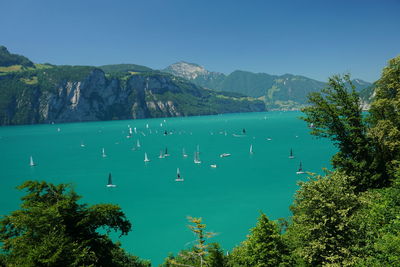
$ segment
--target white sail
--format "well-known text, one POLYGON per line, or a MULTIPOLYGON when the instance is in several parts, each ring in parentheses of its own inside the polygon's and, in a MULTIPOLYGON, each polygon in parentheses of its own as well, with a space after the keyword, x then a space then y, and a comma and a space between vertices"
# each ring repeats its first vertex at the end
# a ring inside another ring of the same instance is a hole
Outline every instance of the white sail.
POLYGON ((160 153, 159 157, 160 159, 164 158, 164 155, 162 150, 160 150, 160 153))
POLYGON ((103 147, 102 150, 102 157, 106 157, 105 149, 103 147))
POLYGON ((253 154, 253 147, 251 143, 250 147, 250 151, 249 149, 250 154, 253 154))
POLYGON ((194 154, 194 163, 196 164, 200 164, 201 162, 200 157, 199 159, 199 154, 200 153, 196 152, 194 154))
POLYGON ((35 166, 36 165, 33 160, 33 158, 34 157, 30 156, 30 166, 35 166))
POLYGON ((133 128, 129 127, 129 134, 132 135, 133 134, 132 129, 133 128))
POLYGON ((183 148, 182 151, 182 156, 186 158, 187 157, 189 156, 186 154, 185 148, 183 148))
POLYGON ((136 143, 137 148, 140 148, 141 147, 140 142, 141 141, 137 140, 137 145, 136 143))
POLYGON ((148 162, 151 160, 149 160, 146 152, 145 151, 144 158, 144 162, 148 162))

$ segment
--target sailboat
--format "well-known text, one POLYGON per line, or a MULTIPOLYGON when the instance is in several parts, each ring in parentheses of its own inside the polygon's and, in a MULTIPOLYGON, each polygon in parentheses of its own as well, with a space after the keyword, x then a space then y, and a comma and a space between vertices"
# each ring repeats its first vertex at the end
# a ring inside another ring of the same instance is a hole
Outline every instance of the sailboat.
POLYGON ((297 172, 295 173, 298 174, 304 174, 305 172, 303 170, 302 166, 302 162, 300 162, 299 168, 297 172))
POLYGON ((164 158, 164 155, 162 150, 160 150, 160 154, 158 158, 160 159, 164 158))
POLYGON ((194 163, 196 164, 200 164, 201 162, 199 156, 199 152, 196 151, 194 154, 194 163))
POLYGON ((144 158, 144 162, 148 162, 151 160, 149 160, 146 152, 145 151, 144 158))
POLYGON ((171 155, 168 153, 168 151, 167 146, 165 149, 164 157, 167 157, 171 155))
POLYGON ((290 149, 290 152, 289 159, 293 159, 294 157, 292 149, 290 149))
POLYGON ((116 185, 112 183, 112 178, 111 173, 109 173, 108 182, 106 186, 106 187, 111 188, 116 187, 116 185))
POLYGON ((182 182, 185 180, 181 177, 179 168, 177 168, 177 178, 174 180, 178 182, 182 182))
POLYGON ((140 142, 138 139, 137 142, 136 147, 139 148, 141 147, 140 142))
POLYGON ((128 133, 127 138, 131 138, 133 133, 132 130, 131 126, 130 128, 129 126, 129 135, 128 133))
POLYGON ((105 150, 106 149, 102 148, 102 157, 107 157, 106 153, 105 155, 105 150))
POLYGON ((253 154, 253 148, 252 143, 250 146, 249 153, 252 154, 253 154))
POLYGON ((34 157, 30 156, 30 164, 28 165, 33 166, 35 166, 36 165, 33 160, 33 158, 34 157))
POLYGON ((182 150, 182 156, 185 158, 189 156, 187 155, 184 147, 182 150))
POLYGON ((80 147, 85 147, 85 145, 83 141, 81 141, 80 147))

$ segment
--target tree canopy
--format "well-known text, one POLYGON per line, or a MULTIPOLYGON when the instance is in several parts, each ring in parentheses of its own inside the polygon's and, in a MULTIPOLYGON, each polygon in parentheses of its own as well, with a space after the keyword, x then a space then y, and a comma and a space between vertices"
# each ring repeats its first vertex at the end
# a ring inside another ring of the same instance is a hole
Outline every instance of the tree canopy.
POLYGON ((0 239, 5 263, 9 266, 149 266, 146 262, 142 262, 136 257, 128 254, 121 249, 119 243, 114 243, 107 234, 112 230, 120 233, 120 236, 128 234, 132 226, 118 205, 102 204, 90 206, 77 203, 80 198, 68 184, 54 185, 50 183, 34 181, 27 181, 17 188, 21 190, 26 190, 27 194, 22 197, 21 209, 15 211, 0 220, 0 239))

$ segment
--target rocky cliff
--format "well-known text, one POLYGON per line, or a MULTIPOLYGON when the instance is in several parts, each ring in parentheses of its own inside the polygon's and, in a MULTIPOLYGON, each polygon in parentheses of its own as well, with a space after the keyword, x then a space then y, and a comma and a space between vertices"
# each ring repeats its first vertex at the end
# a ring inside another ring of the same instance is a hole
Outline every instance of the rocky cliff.
POLYGON ((204 89, 185 80, 168 74, 154 72, 144 73, 136 73, 130 72, 121 74, 118 77, 107 75, 100 69, 92 67, 53 66, 48 68, 7 73, 0 76, 0 125, 64 122, 89 121, 121 119, 129 119, 199 115, 233 112, 264 111, 264 104, 260 101, 253 100, 237 95, 229 95, 204 89))

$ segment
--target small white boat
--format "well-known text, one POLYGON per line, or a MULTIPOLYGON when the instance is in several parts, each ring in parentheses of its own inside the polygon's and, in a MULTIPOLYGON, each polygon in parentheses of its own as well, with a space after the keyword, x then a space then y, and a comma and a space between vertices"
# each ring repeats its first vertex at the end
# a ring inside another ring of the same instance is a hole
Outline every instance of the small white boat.
POLYGON ((293 159, 296 157, 294 157, 292 149, 290 149, 290 152, 289 159, 293 159))
POLYGON ((107 157, 106 152, 105 154, 105 150, 106 149, 102 148, 102 157, 107 157))
POLYGON ((253 154, 253 148, 252 143, 250 146, 249 153, 252 154, 253 154))
POLYGON ((135 126, 134 129, 135 134, 137 134, 137 128, 135 126))
POLYGON ((213 168, 217 168, 217 165, 215 164, 211 164, 210 167, 213 168))
POLYGON ((178 182, 182 182, 185 180, 181 177, 179 168, 177 168, 177 178, 174 180, 178 182))
POLYGON ((81 141, 80 147, 85 147, 85 145, 83 141, 81 141))
POLYGON ((30 164, 28 165, 33 166, 35 166, 36 165, 33 160, 33 158, 34 157, 30 156, 30 164))
POLYGON ((111 173, 109 173, 108 182, 106 186, 106 187, 111 188, 116 187, 116 185, 112 183, 112 178, 111 173))
POLYGON ((137 139, 136 147, 139 148, 141 147, 140 141, 138 140, 137 139))
POLYGON ((148 157, 146 152, 145 151, 144 158, 144 162, 150 162, 149 158, 148 157))
POLYGON ((149 124, 146 124, 146 128, 149 129, 149 124))
POLYGON ((298 174, 304 174, 305 172, 303 170, 302 166, 302 162, 300 162, 299 168, 297 172, 295 173, 298 174))
POLYGON ((221 154, 220 155, 221 159, 223 157, 228 157, 232 155, 229 153, 223 153, 221 154))
POLYGON ((165 157, 162 150, 160 150, 160 153, 158 158, 161 159, 165 157))
POLYGON ((130 128, 129 126, 129 135, 128 133, 127 138, 131 138, 133 133, 132 130, 131 126, 130 128))
POLYGON ((182 150, 182 156, 185 158, 189 156, 187 154, 184 147, 182 150))
POLYGON ((271 141, 272 139, 273 138, 268 138, 270 137, 266 138, 267 141, 271 141))
POLYGON ((195 152, 194 155, 194 163, 196 164, 200 164, 201 162, 200 158, 199 157, 199 152, 195 152))

